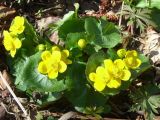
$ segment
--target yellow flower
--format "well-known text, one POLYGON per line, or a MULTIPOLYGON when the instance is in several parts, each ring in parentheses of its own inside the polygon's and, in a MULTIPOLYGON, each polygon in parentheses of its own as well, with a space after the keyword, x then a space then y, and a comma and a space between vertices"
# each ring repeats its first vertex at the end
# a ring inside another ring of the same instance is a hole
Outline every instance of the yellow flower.
POLYGON ((24 17, 16 16, 13 21, 11 25, 9 30, 10 30, 11 33, 17 35, 17 34, 21 34, 24 30, 25 26, 24 28, 24 17))
POLYGON ((95 90, 99 91, 103 91, 107 85, 108 88, 117 88, 121 85, 121 81, 127 81, 129 80, 131 76, 131 72, 127 69, 125 68, 125 64, 123 60, 122 59, 118 59, 114 61, 113 61, 110 59, 105 59, 104 62, 104 67, 100 66, 97 67, 96 72, 92 72, 89 74, 89 78, 94 84, 94 86, 95 90))
POLYGON ((100 66, 98 68, 97 66, 96 73, 93 72, 89 74, 89 78, 93 83, 94 81, 94 88, 98 91, 103 91, 105 88, 107 83, 110 79, 110 76, 107 72, 104 67, 100 66))
POLYGON ((131 75, 130 71, 126 69, 125 70, 125 65, 123 61, 124 60, 118 59, 113 62, 113 61, 109 59, 105 59, 107 60, 104 60, 104 64, 105 68, 111 77, 110 81, 107 83, 107 86, 110 88, 118 88, 121 84, 121 80, 126 81, 130 79, 131 75))
POLYGON ((117 55, 121 58, 124 58, 126 54, 126 50, 124 49, 120 49, 117 51, 117 55))
POLYGON ((132 51, 128 51, 127 50, 126 55, 124 59, 124 61, 127 67, 132 69, 136 69, 137 68, 141 65, 141 61, 138 57, 138 53, 134 50, 130 50, 132 51))
POLYGON ((3 43, 6 50, 10 52, 11 56, 14 57, 16 53, 16 49, 20 48, 22 44, 21 42, 17 37, 13 36, 12 37, 12 33, 11 35, 8 31, 4 31, 3 33, 4 37, 3 43))
POLYGON ((86 43, 85 39, 81 39, 78 41, 78 45, 81 49, 85 48, 87 43, 86 43))
POLYGON ((62 50, 62 53, 60 50, 57 46, 53 46, 55 47, 52 47, 52 51, 51 52, 49 51, 44 51, 41 55, 42 60, 39 64, 38 67, 38 71, 43 74, 47 74, 50 79, 54 79, 58 77, 58 73, 62 73, 66 71, 67 67, 67 65, 66 61, 63 60, 68 60, 67 58, 69 55, 69 51, 67 50, 62 50))

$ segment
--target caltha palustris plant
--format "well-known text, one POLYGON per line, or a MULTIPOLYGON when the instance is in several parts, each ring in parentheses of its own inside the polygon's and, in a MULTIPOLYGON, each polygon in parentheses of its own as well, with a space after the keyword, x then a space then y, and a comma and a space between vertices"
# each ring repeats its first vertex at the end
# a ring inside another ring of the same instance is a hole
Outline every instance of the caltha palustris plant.
POLYGON ((64 45, 61 45, 50 42, 47 36, 41 36, 37 33, 32 25, 28 22, 26 18, 17 15, 13 20, 9 29, 9 31, 4 30, 3 34, 4 36, 3 44, 6 50, 7 60, 10 71, 14 79, 14 82, 17 88, 27 93, 32 100, 32 94, 36 92, 41 93, 41 98, 35 101, 40 105, 47 104, 65 97, 75 108, 78 111, 87 114, 91 114, 97 116, 102 113, 110 112, 111 108, 108 101, 110 97, 119 94, 120 91, 128 89, 132 82, 144 71, 150 66, 148 60, 144 55, 139 53, 135 50, 118 49, 117 52, 115 46, 121 43, 121 36, 116 26, 111 22, 100 18, 98 19, 91 17, 79 17, 77 13, 79 5, 75 4, 76 10, 68 13, 59 21, 50 25, 50 32, 57 32, 58 34, 59 41, 62 41, 64 45))

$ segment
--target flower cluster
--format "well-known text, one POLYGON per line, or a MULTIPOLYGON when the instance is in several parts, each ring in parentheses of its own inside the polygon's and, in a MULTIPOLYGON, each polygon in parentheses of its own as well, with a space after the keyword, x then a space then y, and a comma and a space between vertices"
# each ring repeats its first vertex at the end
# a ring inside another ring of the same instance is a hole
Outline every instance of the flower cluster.
POLYGON ((133 50, 130 50, 126 51, 125 49, 121 49, 117 51, 117 55, 121 58, 122 58, 126 65, 126 67, 131 68, 129 69, 134 69, 138 68, 141 64, 141 60, 138 58, 138 54, 137 51, 133 50))
POLYGON ((41 60, 38 66, 38 71, 42 74, 47 74, 50 79, 54 79, 58 77, 58 73, 62 73, 66 71, 67 67, 67 64, 71 64, 72 62, 72 61, 68 59, 69 55, 69 51, 65 49, 66 50, 59 50, 61 49, 57 46, 53 46, 51 51, 47 51, 47 50, 42 53, 41 55, 42 61, 41 60))
POLYGON ((16 17, 15 17, 9 29, 9 31, 4 30, 3 34, 4 38, 3 43, 6 50, 9 51, 11 56, 14 57, 16 53, 16 50, 21 47, 22 44, 19 38, 18 39, 18 35, 22 33, 23 32, 25 27, 24 26, 24 18, 19 16, 18 16, 16 17))
POLYGON ((96 70, 96 72, 93 72, 89 74, 89 78, 94 84, 94 88, 98 91, 103 91, 106 87, 111 88, 116 88, 120 87, 121 83, 121 81, 128 81, 130 79, 131 75, 130 69, 134 69, 138 68, 141 64, 141 60, 138 58, 138 54, 135 50, 127 51, 125 49, 121 49, 117 51, 118 56, 122 59, 117 59, 113 61, 110 59, 105 59, 103 62, 103 66, 98 66, 96 70))

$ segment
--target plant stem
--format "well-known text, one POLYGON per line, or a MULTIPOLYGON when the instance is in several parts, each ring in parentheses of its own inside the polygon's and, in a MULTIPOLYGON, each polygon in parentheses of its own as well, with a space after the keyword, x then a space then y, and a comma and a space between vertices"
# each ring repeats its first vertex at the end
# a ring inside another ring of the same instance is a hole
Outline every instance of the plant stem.
POLYGON ((122 3, 120 16, 119 21, 119 28, 121 26, 122 18, 122 13, 124 5, 124 0, 122 3))

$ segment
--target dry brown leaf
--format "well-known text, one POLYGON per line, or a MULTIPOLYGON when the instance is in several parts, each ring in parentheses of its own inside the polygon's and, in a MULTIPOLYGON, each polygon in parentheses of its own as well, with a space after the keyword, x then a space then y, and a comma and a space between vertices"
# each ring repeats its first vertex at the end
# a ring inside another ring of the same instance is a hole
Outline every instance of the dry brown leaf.
POLYGON ((47 29, 48 29, 49 24, 56 22, 61 18, 57 17, 50 16, 50 17, 43 18, 39 20, 37 20, 36 25, 37 23, 38 30, 40 31, 44 30, 43 31, 47 29))
POLYGON ((13 9, 2 6, 0 6, 0 16, 1 22, 3 19, 3 21, 7 19, 12 18, 15 16, 16 11, 13 9))
MULTIPOLYGON (((4 78, 5 78, 9 85, 10 83, 11 85, 11 79, 7 71, 8 70, 3 70, 2 74, 4 78)), ((0 80, 0 88, 1 90, 5 90, 6 88, 6 87, 3 83, 1 79, 0 80)))
POLYGON ((152 29, 148 29, 146 35, 144 39, 140 39, 141 44, 142 43, 140 47, 140 49, 144 54, 149 56, 149 57, 152 61, 154 64, 160 64, 160 34, 156 32, 156 31, 152 29))
POLYGON ((5 116, 6 112, 3 106, 0 106, 0 120, 2 120, 5 116))

